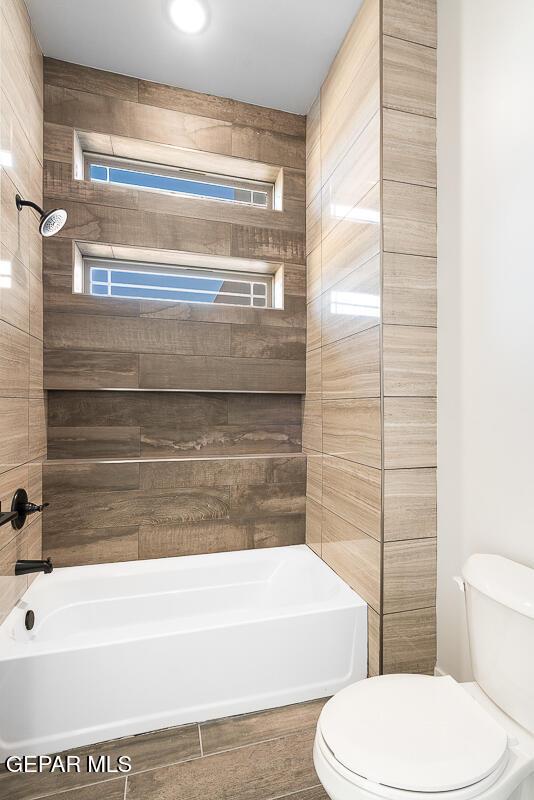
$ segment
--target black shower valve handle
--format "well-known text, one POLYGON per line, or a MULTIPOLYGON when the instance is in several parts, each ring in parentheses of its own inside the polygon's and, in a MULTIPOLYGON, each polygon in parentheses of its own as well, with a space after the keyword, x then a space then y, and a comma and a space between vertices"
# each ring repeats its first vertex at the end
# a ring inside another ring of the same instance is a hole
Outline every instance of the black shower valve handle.
POLYGON ((48 502, 40 504, 35 504, 31 502, 27 502, 24 509, 27 515, 33 514, 34 513, 41 512, 50 505, 48 502))
POLYGON ((0 509, 0 526, 11 522, 12 527, 16 530, 20 530, 25 524, 27 516, 35 513, 42 512, 45 508, 49 506, 49 503, 36 504, 29 501, 26 490, 19 488, 13 497, 10 511, 2 513, 0 509))

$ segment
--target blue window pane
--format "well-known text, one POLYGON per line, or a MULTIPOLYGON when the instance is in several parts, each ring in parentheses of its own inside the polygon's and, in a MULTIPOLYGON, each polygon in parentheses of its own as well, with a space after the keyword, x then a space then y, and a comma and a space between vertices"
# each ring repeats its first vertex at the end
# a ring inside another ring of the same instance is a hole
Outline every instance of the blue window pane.
POLYGON ((108 271, 104 269, 91 268, 91 280, 98 282, 108 282, 108 271))
POLYGON ((200 302, 213 303, 216 298, 216 294, 198 294, 189 292, 172 290, 158 290, 146 287, 132 287, 112 286, 110 294, 114 297, 151 299, 162 300, 172 300, 176 302, 200 302))
POLYGON ((108 294, 108 288, 109 287, 96 284, 91 285, 91 294, 95 295, 99 295, 99 296, 108 294))
POLYGON ((111 182, 178 193, 212 197, 220 199, 235 200, 235 189, 231 187, 188 180, 138 171, 114 168, 110 168, 109 177, 111 182))
POLYGON ((90 179, 95 180, 107 181, 108 178, 107 173, 107 168, 102 166, 96 165, 90 165, 90 179))
POLYGON ((111 279, 113 284, 133 284, 141 286, 149 286, 166 288, 185 289, 194 289, 212 292, 219 292, 224 281, 215 279, 210 280, 206 279, 191 277, 160 274, 154 274, 139 272, 115 271, 114 269, 111 273, 111 279))

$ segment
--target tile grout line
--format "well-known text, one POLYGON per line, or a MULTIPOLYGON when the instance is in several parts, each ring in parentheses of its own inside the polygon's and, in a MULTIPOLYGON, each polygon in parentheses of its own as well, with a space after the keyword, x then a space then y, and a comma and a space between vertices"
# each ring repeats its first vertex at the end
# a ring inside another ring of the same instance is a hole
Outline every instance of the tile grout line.
POLYGON ((200 749, 201 757, 204 757, 203 743, 202 738, 201 727, 200 723, 197 724, 199 737, 200 749))
POLYGON ((319 783, 303 789, 299 789, 289 793, 281 796, 277 796, 271 800, 285 800, 285 798, 289 798, 293 797, 302 793, 307 793, 316 788, 322 788, 322 784, 319 783))
POLYGON ((128 779, 128 774, 125 779, 125 784, 124 789, 123 800, 126 800, 127 793, 128 779))
MULTIPOLYGON (((300 734, 315 731, 316 723, 312 725, 287 733, 265 739, 261 739, 253 742, 250 742, 221 750, 205 753, 202 746, 202 756, 194 756, 176 761, 132 772, 130 776, 136 776, 179 765, 195 761, 200 761, 201 758, 208 758, 253 747, 257 745, 273 742, 300 734)), ((196 723, 199 727, 201 723, 196 723)))

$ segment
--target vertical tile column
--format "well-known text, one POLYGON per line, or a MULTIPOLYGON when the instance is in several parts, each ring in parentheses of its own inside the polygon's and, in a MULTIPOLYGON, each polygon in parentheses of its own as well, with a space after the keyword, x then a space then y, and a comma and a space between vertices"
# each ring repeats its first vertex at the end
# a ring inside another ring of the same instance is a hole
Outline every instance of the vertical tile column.
MULTIPOLYGON (((0 191, 0 499, 3 510, 9 510, 13 494, 19 487, 27 489, 32 501, 41 502, 42 461, 46 450, 43 384, 42 240, 38 232, 38 224, 33 212, 26 210, 19 214, 14 201, 17 193, 40 204, 42 200, 43 148, 42 141, 43 117, 43 88, 42 55, 32 32, 28 13, 23 0, 3 0, 0 9, 0 148, 1 155, 0 191)), ((30 518, 23 529, 17 532, 10 524, 0 527, 0 623, 27 588, 29 578, 13 576, 17 558, 39 558, 41 553, 41 521, 38 515, 30 518)))
POLYGON ((435 131, 436 51, 436 0, 383 0, 382 17, 382 285, 383 483, 382 672, 432 672, 435 662, 436 510, 436 139, 435 131))
POLYGON ((433 669, 435 642, 436 288, 435 39, 435 0, 365 0, 332 66, 307 120, 307 242, 308 292, 307 387, 304 409, 303 445, 308 457, 307 506, 307 543, 367 601, 369 609, 369 674, 397 671, 429 672, 433 669))
MULTIPOLYGON (((382 477, 380 335, 380 0, 365 0, 339 51, 307 120, 307 224, 308 290, 307 389, 304 410, 303 444, 308 457, 307 539, 310 546, 368 602, 371 625, 381 612, 381 505, 382 477)), ((378 672, 378 649, 374 647, 370 660, 370 672, 378 672)))

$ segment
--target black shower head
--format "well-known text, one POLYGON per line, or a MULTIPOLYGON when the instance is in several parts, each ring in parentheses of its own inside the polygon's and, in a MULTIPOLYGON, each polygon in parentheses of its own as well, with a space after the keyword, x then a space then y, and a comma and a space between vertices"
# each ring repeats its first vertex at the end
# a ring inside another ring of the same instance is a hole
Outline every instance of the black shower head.
POLYGON ((67 219, 67 212, 63 209, 56 209, 46 212, 36 204, 30 201, 24 200, 17 193, 16 198, 16 206, 20 212, 24 206, 33 208, 39 214, 40 218, 39 231, 43 237, 51 237, 60 231, 63 227, 67 219))

